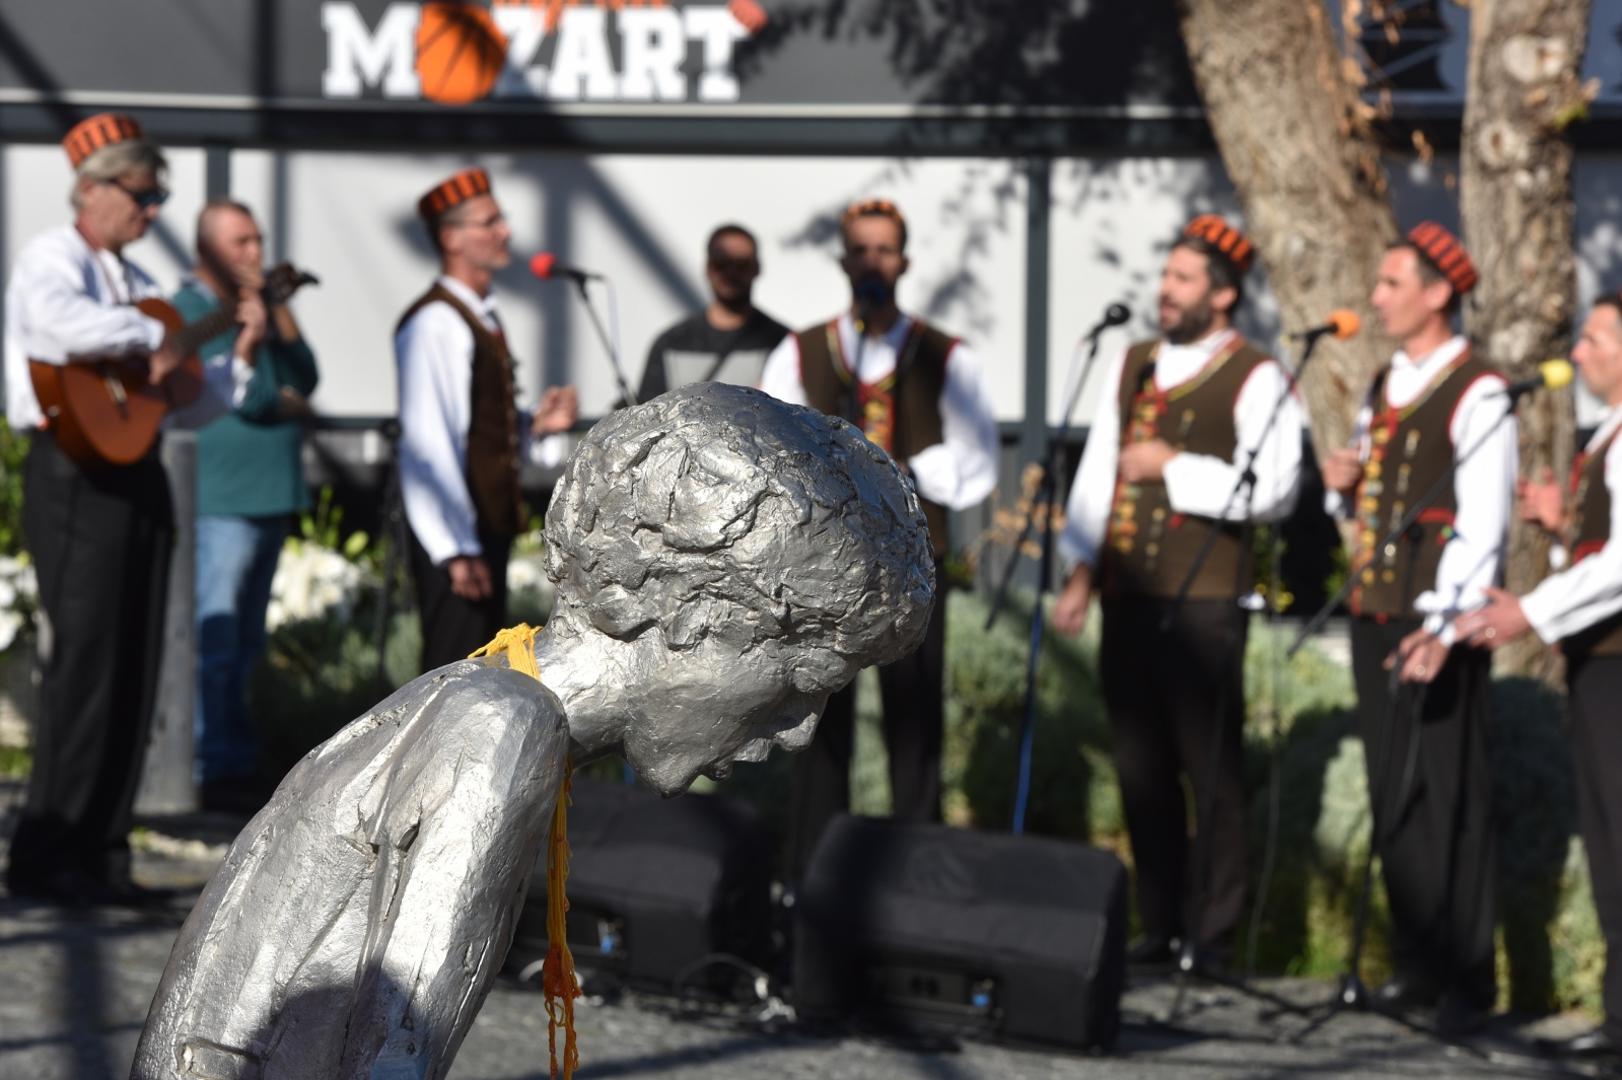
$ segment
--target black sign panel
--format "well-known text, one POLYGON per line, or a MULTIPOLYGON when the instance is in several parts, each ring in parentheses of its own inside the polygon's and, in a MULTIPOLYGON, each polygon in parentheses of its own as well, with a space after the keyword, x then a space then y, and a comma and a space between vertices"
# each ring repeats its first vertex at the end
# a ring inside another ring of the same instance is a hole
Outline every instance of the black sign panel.
MULTIPOLYGON (((1063 150, 1089 144, 1152 151, 1166 142, 1206 137, 1172 3, 1162 0, 750 0, 52 0, 8 5, 0 17, 0 135, 46 138, 93 108, 136 110, 162 137, 275 143, 469 141, 519 146, 578 141, 635 146, 801 151, 839 143, 863 127, 863 141, 946 151, 1063 150)), ((1446 114, 1460 109, 1468 38, 1468 9, 1440 0, 1407 0, 1407 27, 1394 45, 1374 31, 1360 41, 1397 107, 1446 114)), ((1601 106, 1622 108, 1622 0, 1596 0, 1584 71, 1602 82, 1601 106)))

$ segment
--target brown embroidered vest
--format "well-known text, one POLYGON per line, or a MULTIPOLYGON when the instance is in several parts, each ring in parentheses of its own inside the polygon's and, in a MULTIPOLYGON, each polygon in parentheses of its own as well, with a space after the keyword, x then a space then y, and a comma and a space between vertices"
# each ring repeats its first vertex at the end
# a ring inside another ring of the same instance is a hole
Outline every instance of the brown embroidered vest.
MULTIPOLYGON (((1122 446, 1159 438, 1180 451, 1232 460, 1238 445, 1233 413, 1236 400, 1253 370, 1268 358, 1235 333, 1197 375, 1170 390, 1159 390, 1153 382, 1160 341, 1139 342, 1128 350, 1117 395, 1122 446)), ((1142 596, 1168 598, 1176 595, 1204 540, 1209 518, 1190 518, 1172 510, 1163 480, 1132 485, 1117 477, 1100 565, 1101 591, 1105 596, 1142 596)), ((1236 598, 1252 586, 1253 570, 1244 526, 1224 522, 1187 595, 1198 600, 1236 598)))
MULTIPOLYGON (((1598 552, 1609 539, 1611 498, 1605 475, 1606 457, 1617 436, 1615 432, 1591 453, 1581 452, 1573 462, 1570 485, 1573 511, 1570 545, 1572 566, 1598 552)), ((1566 654, 1611 655, 1622 654, 1622 613, 1618 613, 1564 639, 1561 644, 1566 654)))
POLYGON ((421 308, 436 301, 448 304, 469 327, 474 341, 470 377, 471 411, 467 436, 465 477, 481 532, 500 537, 517 536, 523 520, 520 478, 518 418, 516 409, 513 361, 503 338, 491 332, 456 296, 437 283, 401 317, 401 327, 421 308))
MULTIPOLYGON (((902 464, 919 452, 942 441, 942 424, 939 403, 944 389, 947 361, 958 340, 914 318, 897 353, 895 369, 882 379, 858 385, 839 341, 838 320, 797 333, 802 381, 810 406, 825 413, 840 416, 858 425, 867 437, 902 464)), ((948 516, 945 507, 920 497, 936 559, 944 556, 948 549, 948 516)))
POLYGON ((1376 375, 1368 397, 1373 409, 1369 432, 1370 451, 1355 496, 1356 539, 1348 571, 1355 577, 1348 604, 1355 615, 1383 620, 1414 616, 1414 599, 1433 588, 1442 552, 1452 534, 1458 504, 1454 487, 1447 483, 1433 504, 1416 519, 1417 537, 1375 549, 1414 503, 1440 481, 1452 465, 1454 453, 1450 433, 1451 419, 1466 388, 1494 371, 1467 348, 1413 402, 1399 409, 1386 404, 1385 387, 1389 366, 1376 375))

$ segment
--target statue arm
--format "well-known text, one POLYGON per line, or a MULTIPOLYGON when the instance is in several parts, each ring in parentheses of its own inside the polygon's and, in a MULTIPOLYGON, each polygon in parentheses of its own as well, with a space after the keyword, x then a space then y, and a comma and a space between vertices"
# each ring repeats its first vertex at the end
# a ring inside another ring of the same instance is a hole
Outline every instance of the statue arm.
POLYGON ((473 670, 438 700, 435 718, 403 752, 368 832, 377 858, 371 881, 372 912, 357 969, 358 984, 342 1076, 371 1076, 386 1066, 407 1066, 410 1075, 443 1076, 483 1001, 511 943, 514 922, 548 827, 562 776, 567 739, 561 708, 541 684, 507 669, 486 667, 473 670))

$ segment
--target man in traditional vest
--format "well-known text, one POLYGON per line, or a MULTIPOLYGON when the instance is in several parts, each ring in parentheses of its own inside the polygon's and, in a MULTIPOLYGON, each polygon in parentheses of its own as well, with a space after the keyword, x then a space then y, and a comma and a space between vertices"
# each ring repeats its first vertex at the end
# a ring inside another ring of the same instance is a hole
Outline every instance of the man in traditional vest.
MULTIPOLYGON (((996 485, 998 435, 978 358, 966 344, 898 309, 895 286, 908 268, 906 220, 892 202, 877 199, 854 203, 842 214, 843 267, 852 291, 852 307, 836 318, 785 338, 766 360, 761 389, 782 400, 846 418, 892 455, 913 480, 926 514, 939 582, 941 563, 949 549, 948 511, 966 509, 984 500, 996 485)), ((908 821, 940 820, 944 660, 944 587, 939 587, 926 639, 914 654, 879 669, 893 814, 908 821)), ((854 739, 854 685, 832 696, 812 745, 795 765, 789 838, 791 875, 798 880, 827 820, 849 806, 849 771, 854 739)))
POLYGON ((441 273, 434 285, 405 312, 394 335, 400 398, 400 476, 402 497, 410 534, 410 559, 422 624, 424 671, 464 658, 492 638, 506 620, 506 569, 510 546, 525 521, 520 483, 520 463, 527 455, 543 465, 560 465, 567 448, 562 437, 578 416, 574 387, 548 388, 534 414, 521 413, 515 402, 514 367, 492 292, 494 274, 509 264, 511 231, 482 168, 471 168, 457 173, 423 195, 417 207, 441 260, 441 273))
POLYGON ((1249 524, 1281 519, 1293 508, 1299 476, 1304 419, 1283 370, 1232 327, 1254 251, 1249 240, 1218 216, 1205 214, 1189 224, 1171 247, 1160 280, 1158 315, 1162 338, 1135 344, 1112 360, 1070 495, 1059 552, 1071 571, 1053 610, 1053 623, 1061 633, 1080 634, 1093 596, 1099 596, 1103 620, 1099 667, 1137 876, 1137 900, 1143 934, 1129 955, 1138 964, 1180 963, 1188 970, 1215 973, 1225 964, 1246 892, 1245 792, 1242 779, 1243 666, 1248 616, 1237 600, 1252 590, 1249 524), (1211 526, 1222 517, 1211 553, 1199 567, 1186 600, 1171 606, 1211 526), (1248 456, 1257 449, 1254 486, 1229 503, 1248 456), (1190 781, 1197 813, 1195 836, 1190 844, 1183 777, 1190 781))
POLYGON ((1596 907, 1607 945, 1603 1025, 1567 1039, 1543 1044, 1544 1050, 1572 1058, 1616 1058, 1622 1051, 1622 830, 1622 789, 1617 782, 1617 765, 1622 762, 1622 730, 1617 723, 1617 702, 1622 699, 1622 541, 1622 427, 1622 295, 1611 293, 1597 301, 1571 354, 1587 386, 1610 410, 1575 462, 1565 490, 1550 481, 1522 486, 1522 514, 1558 538, 1557 555, 1565 567, 1522 597, 1488 587, 1488 604, 1459 618, 1457 634, 1474 645, 1494 649, 1531 632, 1548 645, 1558 645, 1566 661, 1580 824, 1596 907))
POLYGON ((1516 428, 1502 379, 1451 329, 1452 317, 1478 277, 1468 255, 1452 233, 1426 221, 1386 251, 1370 298, 1387 336, 1401 344, 1390 364, 1377 373, 1357 420, 1355 445, 1330 453, 1323 468, 1329 511, 1354 518, 1357 537, 1350 560, 1353 663, 1376 837, 1391 912, 1394 977, 1374 994, 1375 1005, 1397 1011, 1437 1006, 1437 1028, 1457 1033, 1480 1025, 1494 1001, 1494 888, 1488 748, 1489 656, 1457 638, 1454 618, 1479 603, 1500 579, 1517 461, 1516 428), (1406 540, 1380 548, 1380 541, 1457 464, 1435 505, 1422 512, 1406 540))

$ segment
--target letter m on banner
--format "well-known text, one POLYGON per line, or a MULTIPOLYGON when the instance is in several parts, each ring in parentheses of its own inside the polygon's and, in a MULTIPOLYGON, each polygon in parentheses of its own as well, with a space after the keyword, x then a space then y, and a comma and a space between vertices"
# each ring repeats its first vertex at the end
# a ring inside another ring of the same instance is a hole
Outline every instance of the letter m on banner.
POLYGON ((420 13, 419 4, 398 2, 388 4, 374 29, 369 29, 352 0, 332 0, 321 5, 322 23, 327 39, 327 64, 322 77, 322 95, 332 98, 359 98, 367 87, 379 87, 384 97, 413 98, 419 96, 419 81, 415 66, 415 39, 420 13))

